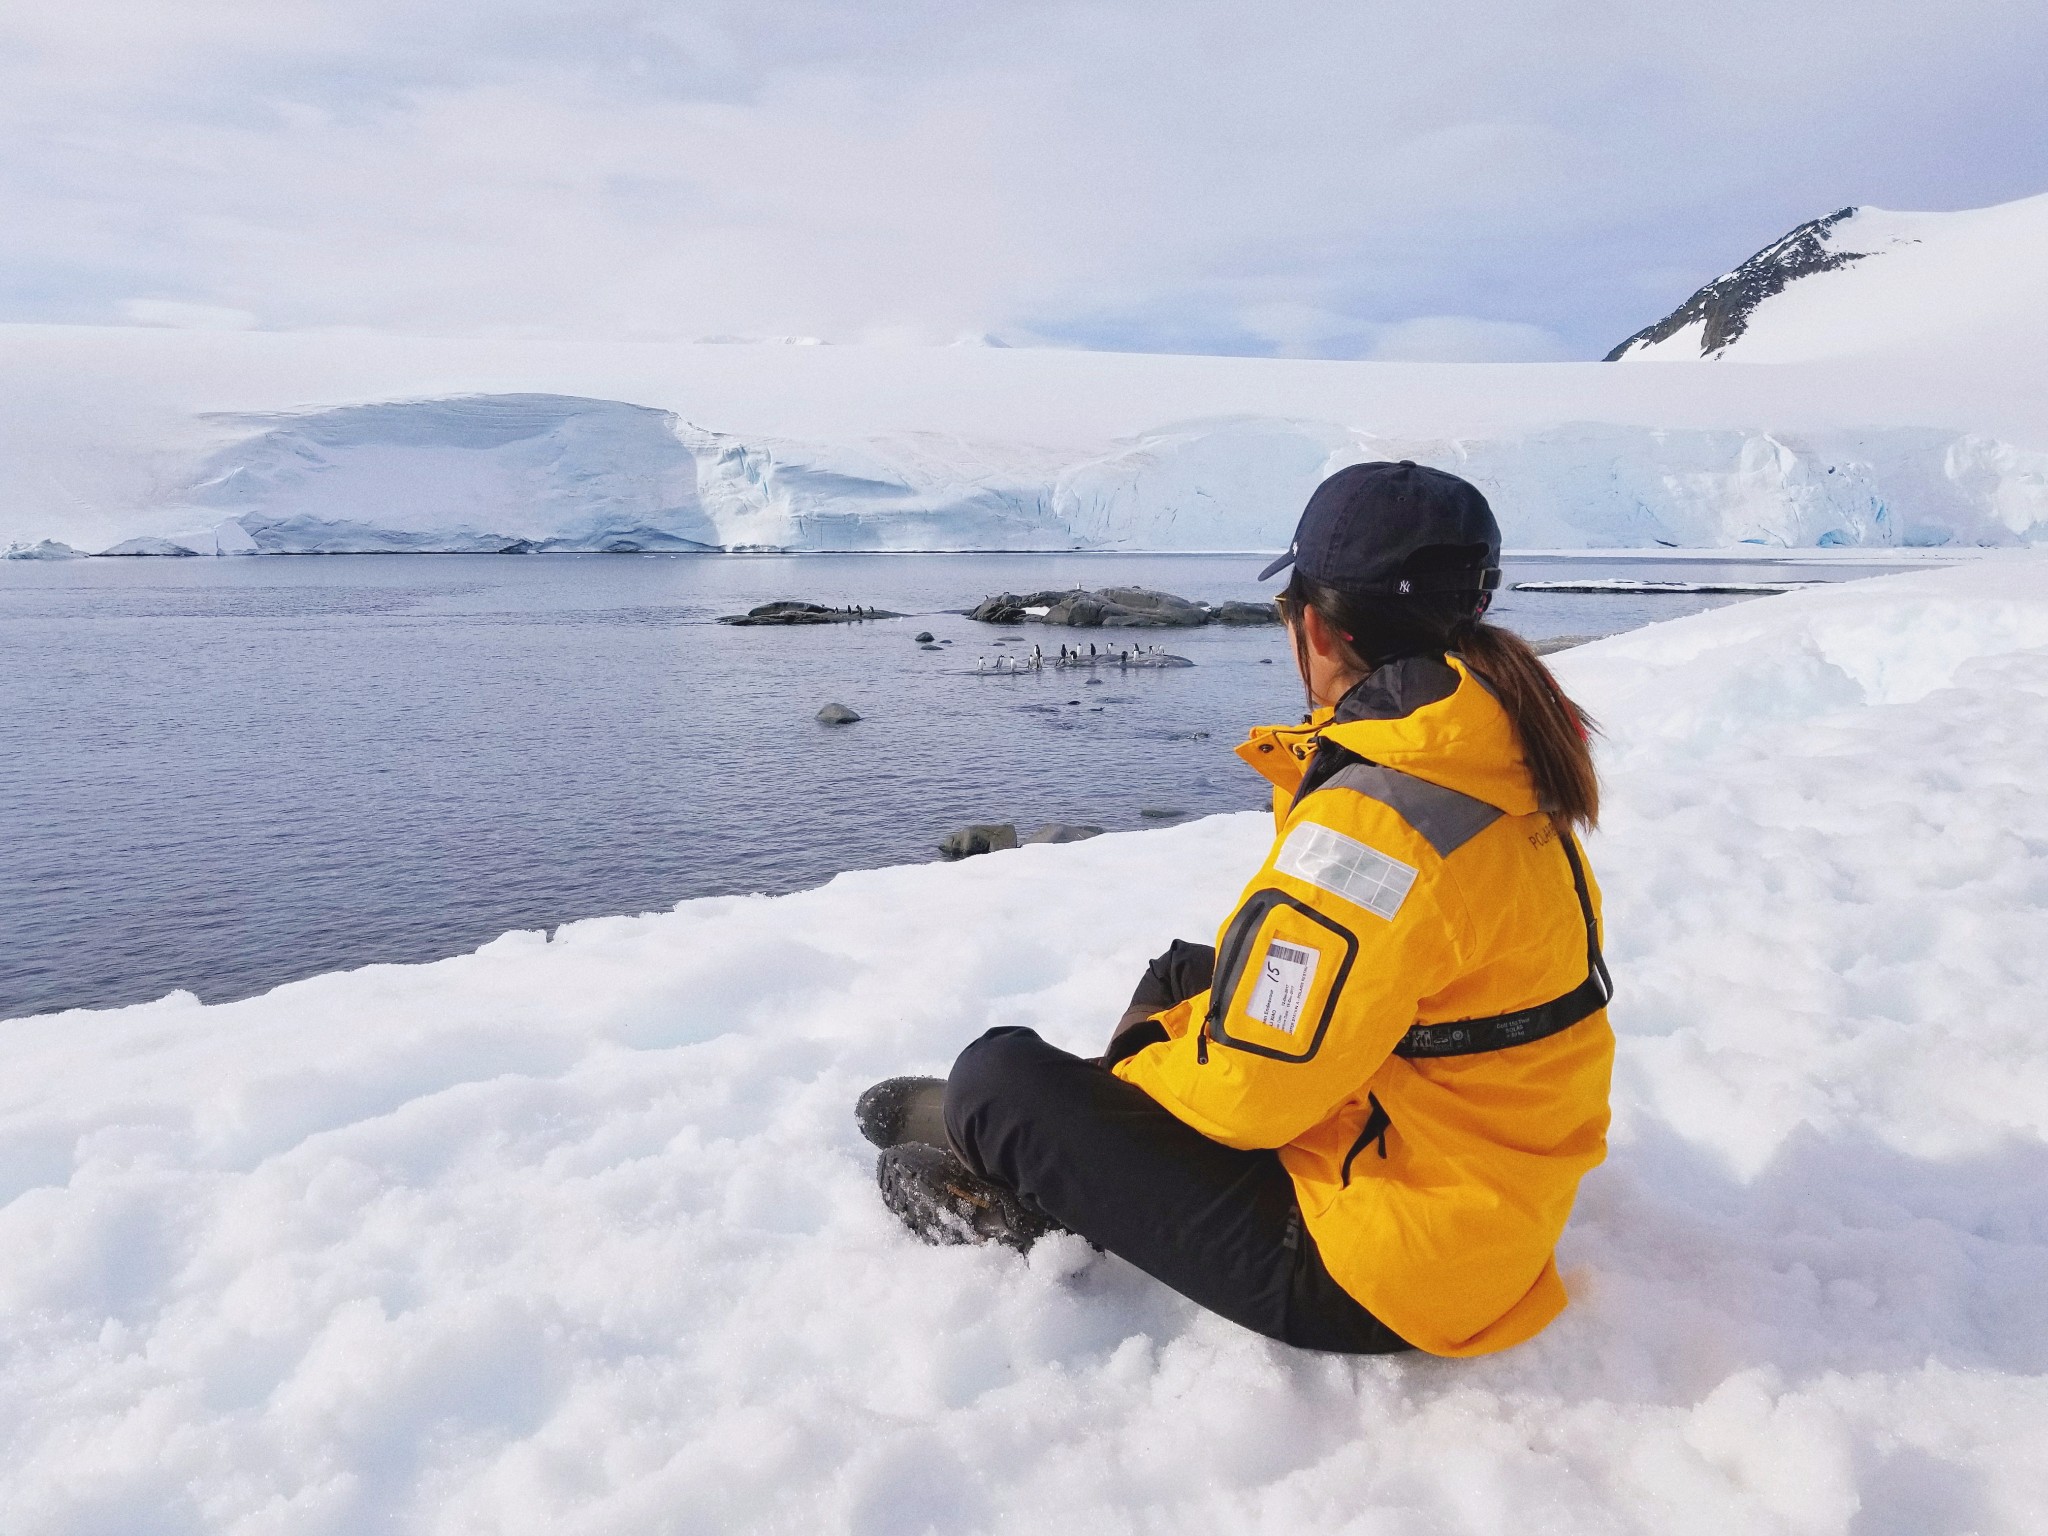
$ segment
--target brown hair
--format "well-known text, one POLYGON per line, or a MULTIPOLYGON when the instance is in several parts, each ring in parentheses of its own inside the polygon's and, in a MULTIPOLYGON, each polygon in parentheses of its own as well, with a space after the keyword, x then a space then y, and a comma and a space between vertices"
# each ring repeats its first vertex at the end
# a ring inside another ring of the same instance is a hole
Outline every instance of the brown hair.
MULTIPOLYGON (((1396 597, 1363 595, 1315 582, 1295 570, 1285 591, 1286 606, 1297 611, 1311 606, 1348 645, 1350 657, 1362 672, 1407 656, 1455 653, 1501 702, 1517 733, 1541 808, 1563 827, 1589 829, 1597 823, 1599 788, 1589 748, 1595 722, 1568 697, 1550 670, 1518 634, 1483 621, 1484 605, 1478 592, 1430 593, 1396 597)), ((1297 623, 1294 636, 1298 659, 1304 642, 1297 623)))

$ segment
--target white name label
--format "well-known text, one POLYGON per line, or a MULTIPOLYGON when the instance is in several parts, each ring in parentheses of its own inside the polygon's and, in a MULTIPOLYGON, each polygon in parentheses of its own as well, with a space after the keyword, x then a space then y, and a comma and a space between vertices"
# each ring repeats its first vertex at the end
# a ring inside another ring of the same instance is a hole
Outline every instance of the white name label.
POLYGON ((1304 822, 1290 832, 1273 864, 1276 870, 1328 891, 1389 920, 1398 913, 1419 871, 1357 840, 1318 824, 1304 822))
POLYGON ((1290 1035, 1297 1031, 1310 992, 1320 956, 1315 950, 1275 940, 1270 940, 1245 1011, 1249 1017, 1290 1035))

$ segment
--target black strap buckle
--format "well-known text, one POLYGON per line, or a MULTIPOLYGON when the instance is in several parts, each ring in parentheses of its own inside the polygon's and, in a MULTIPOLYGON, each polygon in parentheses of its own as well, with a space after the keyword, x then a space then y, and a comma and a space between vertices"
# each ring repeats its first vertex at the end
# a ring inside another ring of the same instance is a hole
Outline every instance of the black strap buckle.
POLYGON ((1607 1005, 1613 994, 1612 980, 1599 947, 1597 923, 1582 860, 1574 836, 1567 830, 1561 834, 1585 924, 1587 936, 1588 973, 1586 979, 1567 994, 1532 1008, 1483 1018, 1411 1026, 1392 1053, 1410 1059, 1466 1055, 1507 1048, 1548 1037, 1574 1025, 1607 1005))

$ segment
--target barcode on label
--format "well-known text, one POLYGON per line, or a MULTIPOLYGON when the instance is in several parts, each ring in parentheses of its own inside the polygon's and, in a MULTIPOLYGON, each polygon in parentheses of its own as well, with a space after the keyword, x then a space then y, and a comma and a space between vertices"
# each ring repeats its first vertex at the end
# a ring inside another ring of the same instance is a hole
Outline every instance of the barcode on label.
POLYGON ((1290 1035, 1298 1030, 1320 959, 1315 949, 1270 939, 1245 1010, 1249 1017, 1290 1035))

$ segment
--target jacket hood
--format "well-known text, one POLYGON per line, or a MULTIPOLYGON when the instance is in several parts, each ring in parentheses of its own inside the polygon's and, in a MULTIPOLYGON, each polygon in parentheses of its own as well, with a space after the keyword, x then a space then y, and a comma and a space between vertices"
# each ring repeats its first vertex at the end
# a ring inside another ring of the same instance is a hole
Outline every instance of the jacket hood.
POLYGON ((1533 814, 1539 807, 1519 737, 1508 714, 1490 689, 1454 654, 1443 658, 1411 658, 1379 668, 1341 701, 1322 734, 1337 744, 1371 761, 1476 798, 1511 815, 1533 814))

